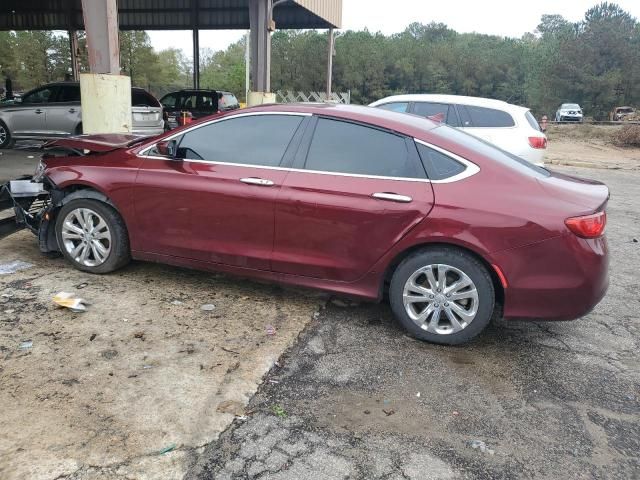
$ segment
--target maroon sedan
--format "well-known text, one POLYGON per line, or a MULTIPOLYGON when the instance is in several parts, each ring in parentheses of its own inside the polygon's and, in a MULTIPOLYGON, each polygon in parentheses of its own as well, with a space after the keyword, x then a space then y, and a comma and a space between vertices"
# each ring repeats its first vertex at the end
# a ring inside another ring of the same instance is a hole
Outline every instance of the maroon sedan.
POLYGON ((15 194, 19 221, 37 234, 42 251, 60 251, 77 269, 102 274, 121 268, 133 258, 307 286, 374 301, 388 295, 395 317, 413 336, 436 343, 457 344, 473 338, 487 326, 496 311, 508 318, 567 320, 585 315, 604 297, 608 284, 608 252, 604 235, 608 189, 601 183, 560 175, 532 165, 467 134, 423 118, 366 107, 317 105, 271 105, 218 115, 150 140, 124 135, 84 136, 52 142, 48 148, 67 149, 65 154, 45 155, 33 181, 42 182, 44 191, 34 198, 45 206, 39 209, 15 194))

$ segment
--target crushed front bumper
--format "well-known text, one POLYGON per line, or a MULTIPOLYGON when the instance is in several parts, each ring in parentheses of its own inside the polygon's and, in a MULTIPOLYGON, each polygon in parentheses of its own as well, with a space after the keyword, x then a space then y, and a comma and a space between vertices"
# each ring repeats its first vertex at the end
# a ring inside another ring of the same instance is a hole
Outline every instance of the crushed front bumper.
POLYGON ((57 242, 49 221, 53 208, 51 193, 43 188, 43 184, 37 184, 30 181, 31 177, 27 176, 0 186, 0 239, 26 228, 38 237, 40 250, 44 252, 57 251, 57 242), (26 186, 31 188, 22 188, 26 186))

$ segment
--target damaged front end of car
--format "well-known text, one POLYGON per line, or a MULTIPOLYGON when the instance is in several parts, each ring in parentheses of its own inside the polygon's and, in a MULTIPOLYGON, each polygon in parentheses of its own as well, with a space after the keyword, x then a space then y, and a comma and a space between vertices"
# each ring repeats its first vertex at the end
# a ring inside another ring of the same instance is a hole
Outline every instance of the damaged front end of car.
POLYGON ((41 252, 46 253, 59 251, 54 229, 56 205, 60 203, 63 194, 43 176, 39 182, 28 176, 8 182, 0 187, 0 235, 0 239, 27 228, 38 238, 38 242, 41 252), (4 212, 13 210, 13 214, 6 216, 4 212))

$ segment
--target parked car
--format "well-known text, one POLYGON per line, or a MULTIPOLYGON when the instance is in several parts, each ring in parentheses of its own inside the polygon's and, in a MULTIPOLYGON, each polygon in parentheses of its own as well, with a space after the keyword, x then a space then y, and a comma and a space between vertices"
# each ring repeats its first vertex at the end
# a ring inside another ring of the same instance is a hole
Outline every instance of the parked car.
POLYGON ((174 92, 168 93, 159 100, 163 107, 168 129, 173 129, 181 124, 180 116, 189 114, 189 119, 197 119, 223 111, 238 109, 240 106, 236 96, 229 92, 218 91, 214 90, 202 90, 187 89, 174 92))
MULTIPOLYGON (((61 82, 46 85, 27 92, 16 103, 0 106, 0 148, 8 148, 14 140, 31 139, 44 139, 69 136, 82 133, 82 118, 79 82, 61 82)), ((141 88, 132 88, 132 130, 133 134, 149 136, 163 133, 164 125, 161 106, 157 99, 141 88)))
POLYGON ((640 115, 636 112, 634 108, 629 106, 623 106, 614 108, 610 114, 610 121, 636 121, 640 120, 640 115))
POLYGON ((483 98, 453 95, 424 94, 390 96, 374 102, 370 106, 418 115, 441 121, 453 127, 459 128, 473 135, 492 143, 506 151, 537 165, 543 165, 547 139, 535 118, 527 108, 509 104, 503 101, 483 98))
POLYGON ((556 112, 555 117, 555 122, 583 122, 583 113, 580 105, 573 103, 565 103, 560 106, 556 112))
POLYGON ((608 286, 608 251, 604 234, 609 190, 601 183, 549 172, 464 132, 424 118, 372 108, 345 105, 289 104, 256 107, 208 118, 153 139, 139 139, 130 135, 85 136, 53 141, 47 147, 74 152, 62 157, 44 156, 34 178, 49 192, 35 198, 46 206, 39 210, 23 197, 5 201, 5 206, 22 205, 17 218, 37 234, 42 251, 59 250, 73 266, 85 272, 106 273, 122 267, 134 258, 324 289, 336 293, 378 302, 387 295, 396 318, 415 337, 448 345, 464 342, 481 333, 497 310, 507 318, 566 320, 584 316, 602 299, 608 286))

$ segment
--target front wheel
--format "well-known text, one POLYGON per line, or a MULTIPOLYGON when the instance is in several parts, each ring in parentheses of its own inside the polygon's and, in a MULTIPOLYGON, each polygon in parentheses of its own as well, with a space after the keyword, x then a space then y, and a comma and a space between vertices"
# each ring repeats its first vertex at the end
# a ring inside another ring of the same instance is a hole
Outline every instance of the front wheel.
POLYGON ((77 269, 93 273, 107 273, 122 267, 130 261, 129 241, 126 227, 121 217, 115 209, 105 203, 91 199, 76 199, 63 206, 58 214, 56 224, 56 235, 59 247, 62 253, 77 269))
POLYGON ((4 122, 0 121, 0 149, 9 148, 12 143, 12 137, 9 129, 4 122))
POLYGON ((479 334, 489 323, 493 314, 495 302, 495 294, 492 279, 486 268, 473 256, 461 250, 444 247, 436 247, 420 251, 409 256, 396 268, 392 278, 389 293, 391 306, 395 316, 405 329, 414 337, 434 343, 453 345, 467 342, 479 334))

